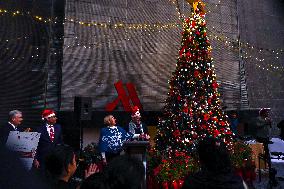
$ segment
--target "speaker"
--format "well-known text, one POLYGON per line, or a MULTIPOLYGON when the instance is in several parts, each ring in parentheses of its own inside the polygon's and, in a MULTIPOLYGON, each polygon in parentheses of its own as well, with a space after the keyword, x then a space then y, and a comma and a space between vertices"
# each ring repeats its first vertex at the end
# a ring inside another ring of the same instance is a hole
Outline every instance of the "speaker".
POLYGON ((75 117, 77 121, 91 120, 92 116, 92 99, 89 97, 75 97, 74 100, 74 111, 75 117))

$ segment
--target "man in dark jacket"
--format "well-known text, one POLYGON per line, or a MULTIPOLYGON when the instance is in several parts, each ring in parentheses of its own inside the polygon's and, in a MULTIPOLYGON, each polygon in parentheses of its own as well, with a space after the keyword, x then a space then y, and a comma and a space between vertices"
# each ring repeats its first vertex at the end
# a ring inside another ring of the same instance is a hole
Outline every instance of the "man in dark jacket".
POLYGON ((21 112, 18 110, 13 110, 9 112, 9 120, 7 124, 2 127, 1 128, 0 135, 0 139, 1 145, 5 145, 7 141, 10 131, 23 131, 23 128, 21 127, 20 126, 23 120, 22 112, 21 112))
POLYGON ((54 111, 50 109, 47 109, 43 111, 42 116, 44 123, 43 125, 37 128, 37 132, 41 133, 37 150, 36 156, 34 160, 34 167, 37 168, 43 168, 44 164, 44 160, 46 155, 58 144, 62 144, 63 143, 62 136, 62 132, 61 125, 56 123, 57 122, 57 118, 54 111))

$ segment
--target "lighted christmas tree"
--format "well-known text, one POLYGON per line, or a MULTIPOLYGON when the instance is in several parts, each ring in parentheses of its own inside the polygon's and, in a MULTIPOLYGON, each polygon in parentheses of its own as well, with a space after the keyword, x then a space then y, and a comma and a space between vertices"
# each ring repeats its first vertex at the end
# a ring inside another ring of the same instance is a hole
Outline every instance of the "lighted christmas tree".
POLYGON ((198 10, 192 13, 191 17, 183 21, 183 27, 181 47, 179 51, 179 57, 177 61, 176 69, 169 83, 170 87, 164 110, 164 115, 159 121, 157 128, 156 143, 156 150, 172 155, 181 152, 190 155, 197 141, 207 136, 217 138, 225 142, 230 149, 232 142, 232 135, 227 118, 221 107, 220 96, 218 89, 218 85, 214 71, 214 67, 212 63, 211 52, 211 47, 207 35, 206 29, 205 14, 198 10))

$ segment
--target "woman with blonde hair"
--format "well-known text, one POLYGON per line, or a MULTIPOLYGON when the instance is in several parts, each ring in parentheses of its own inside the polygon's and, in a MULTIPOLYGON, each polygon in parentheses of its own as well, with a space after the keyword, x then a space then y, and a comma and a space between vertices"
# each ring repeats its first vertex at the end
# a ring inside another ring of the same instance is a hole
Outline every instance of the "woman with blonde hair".
POLYGON ((121 151, 122 151, 122 147, 124 142, 131 139, 133 135, 125 131, 122 127, 116 126, 116 120, 113 115, 107 115, 104 119, 104 123, 108 126, 101 129, 100 134, 99 144, 99 148, 101 152, 104 164, 105 163, 110 162, 114 157, 119 156, 121 151))

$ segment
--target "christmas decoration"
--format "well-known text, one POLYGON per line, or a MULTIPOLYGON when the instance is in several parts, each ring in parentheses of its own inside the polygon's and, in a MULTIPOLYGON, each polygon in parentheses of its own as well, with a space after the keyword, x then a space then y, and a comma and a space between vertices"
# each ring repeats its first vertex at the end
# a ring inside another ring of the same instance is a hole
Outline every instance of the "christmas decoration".
MULTIPOLYGON (((179 51, 179 56, 177 62, 176 68, 169 83, 169 91, 164 110, 164 115, 159 121, 157 128, 157 134, 155 140, 156 144, 155 149, 161 153, 163 158, 162 164, 170 164, 169 167, 172 167, 171 163, 176 164, 177 154, 183 153, 186 156, 191 157, 197 142, 206 137, 213 137, 225 142, 229 150, 232 150, 233 135, 229 127, 228 118, 223 111, 221 106, 220 95, 218 91, 219 85, 217 81, 211 56, 211 47, 207 36, 206 29, 205 14, 197 9, 192 14, 190 18, 183 20, 183 27, 181 47, 179 51)), ((176 180, 185 176, 187 171, 183 171, 182 174, 175 175, 174 179, 176 180)))

